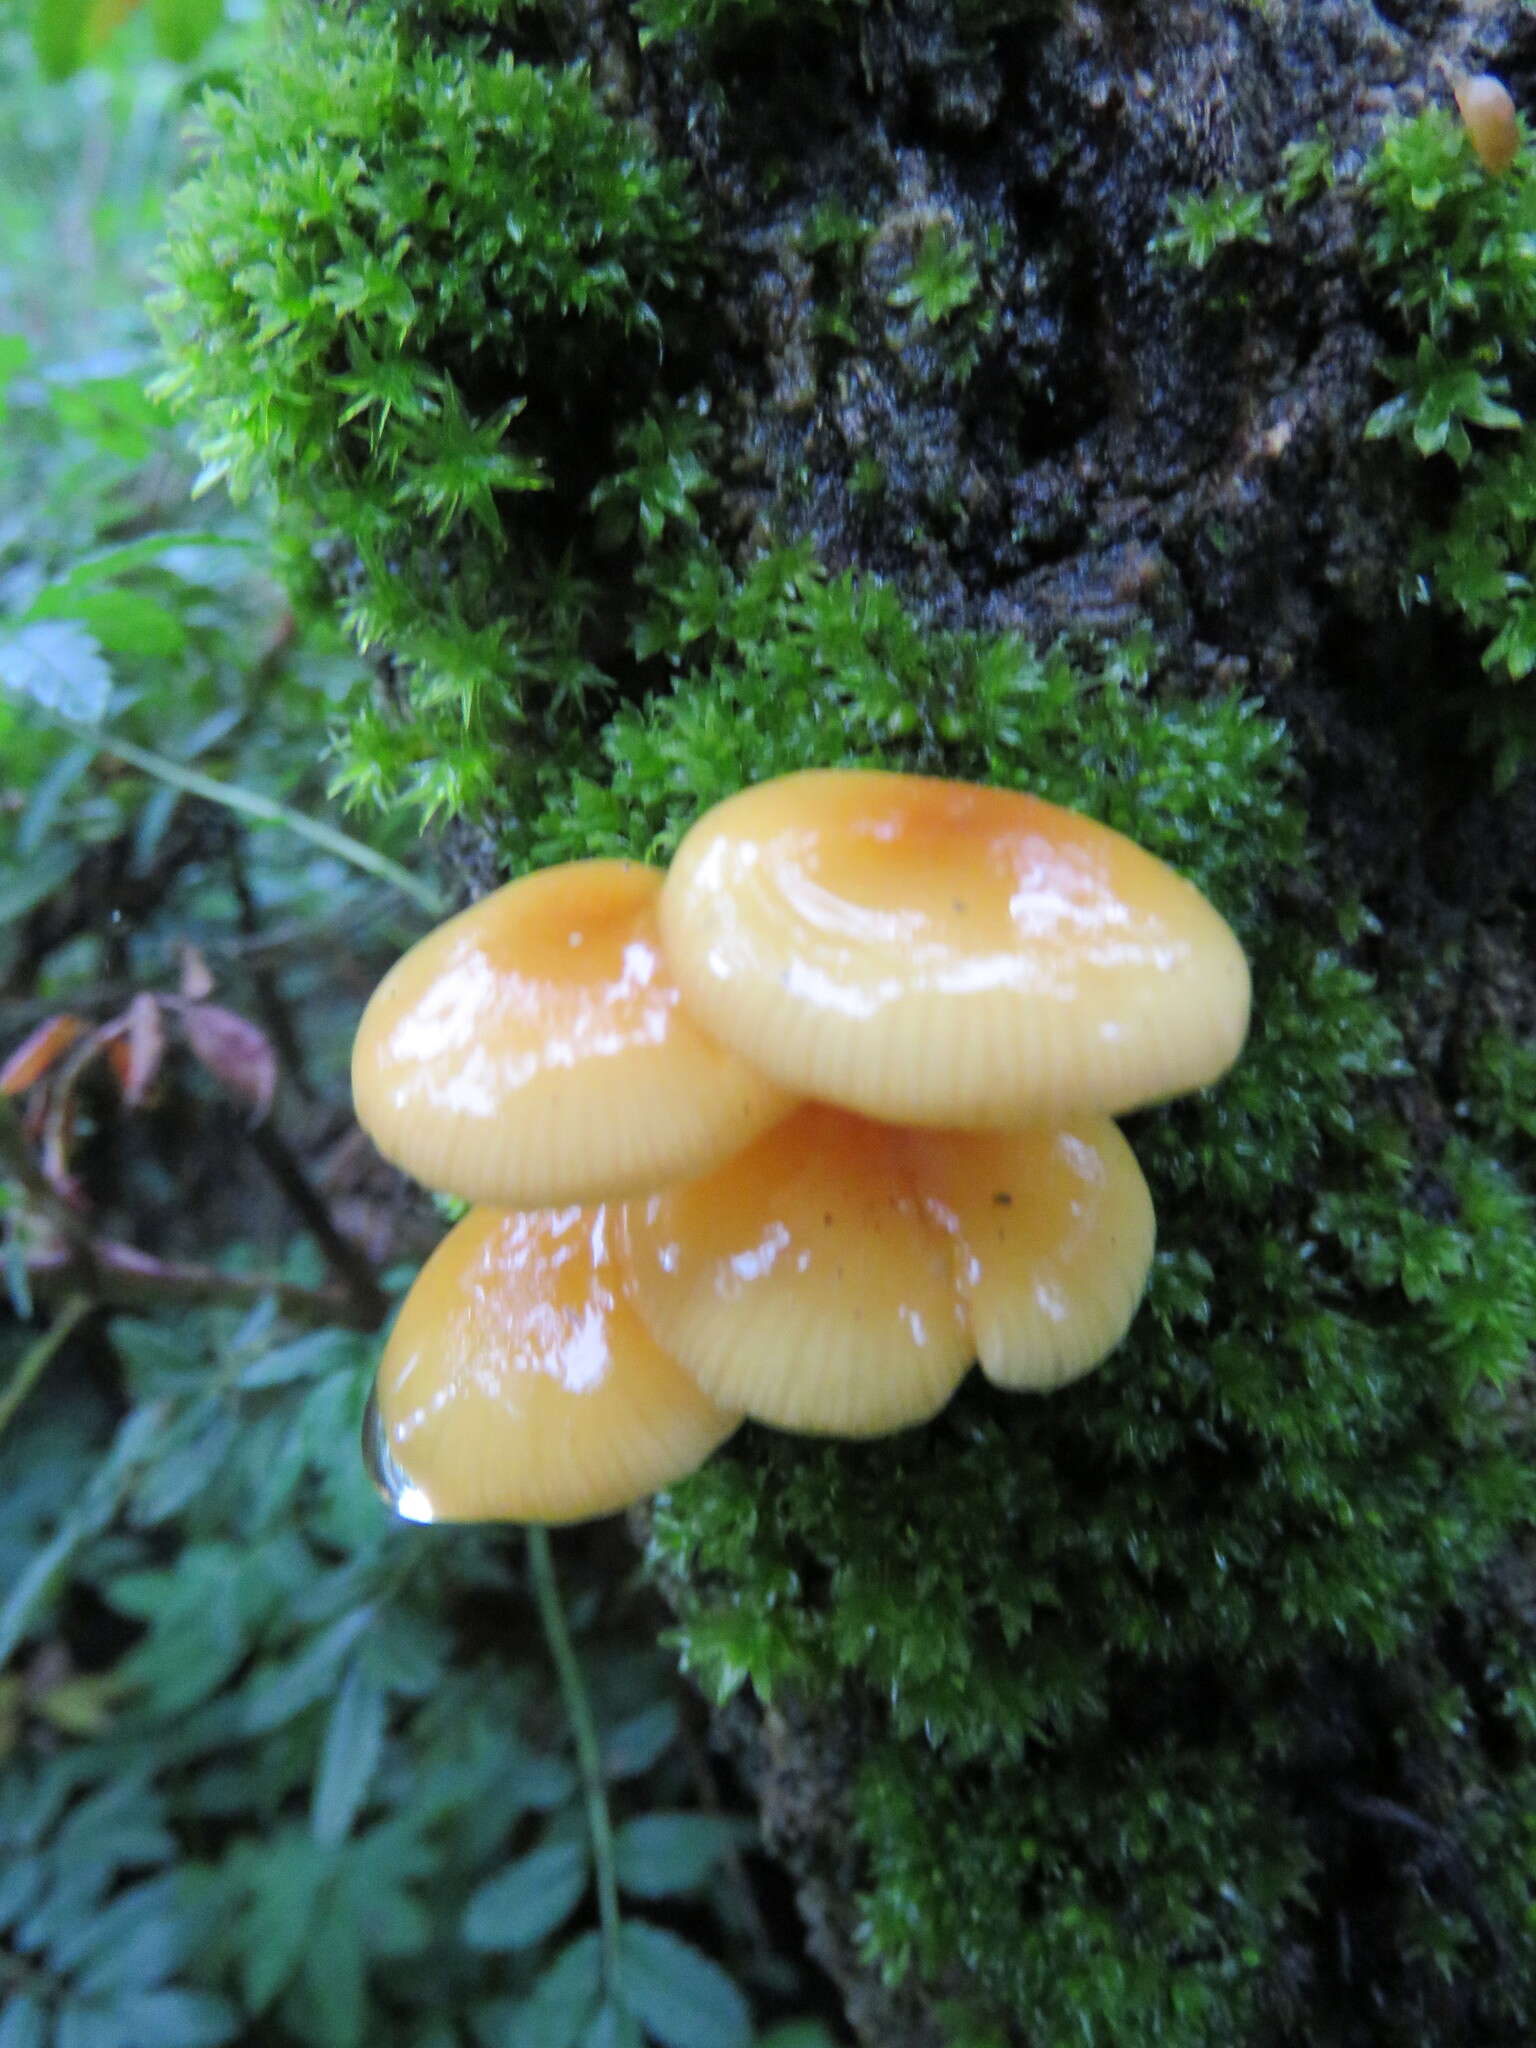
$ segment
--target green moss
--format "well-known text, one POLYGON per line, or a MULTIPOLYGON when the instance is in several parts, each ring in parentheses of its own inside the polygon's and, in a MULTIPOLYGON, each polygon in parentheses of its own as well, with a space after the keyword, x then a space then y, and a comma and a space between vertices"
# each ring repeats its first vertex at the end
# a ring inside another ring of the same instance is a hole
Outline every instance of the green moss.
MULTIPOLYGON (((592 512, 592 492, 625 463, 620 443, 668 405, 660 373, 662 310, 687 283, 695 232, 679 174, 601 106, 583 69, 490 52, 482 36, 432 39, 374 0, 351 10, 291 7, 258 75, 205 101, 198 128, 202 163, 178 201, 161 320, 177 363, 164 386, 195 415, 207 480, 274 491, 303 542, 344 540, 349 556, 348 619, 362 646, 386 650, 413 723, 388 740, 373 722, 352 757, 351 786, 382 800, 409 794, 429 813, 483 805, 522 722, 569 709, 609 685, 592 649, 612 628, 594 617, 592 582, 604 544, 592 512)), ((520 17, 523 9, 479 6, 473 18, 520 17)))
MULTIPOLYGON (((1536 172, 1528 143, 1505 174, 1492 176, 1476 158, 1462 121, 1447 109, 1431 108, 1411 120, 1392 121, 1350 189, 1361 205, 1360 252, 1366 275, 1399 339, 1379 368, 1395 390, 1366 423, 1367 440, 1392 442, 1436 472, 1403 587, 1405 604, 1432 604, 1468 627, 1492 683, 1514 688, 1478 692, 1465 707, 1473 739, 1494 749, 1497 779, 1506 784, 1536 751, 1536 377, 1536 282, 1528 257, 1536 227, 1536 172)), ((1201 272, 1240 245, 1267 246, 1275 240, 1281 219, 1335 189, 1339 175, 1331 138, 1322 130, 1286 146, 1276 180, 1262 191, 1229 186, 1175 197, 1172 223, 1150 246, 1162 256, 1201 272)))
MULTIPOLYGON (((702 808, 757 778, 815 763, 881 762, 1033 789, 1122 828, 1196 878, 1239 928, 1256 968, 1254 1041, 1227 1084, 1132 1125, 1159 1208, 1161 1243, 1149 1298, 1123 1351, 1084 1384, 1039 1403, 971 1387, 932 1429, 875 1446, 827 1447, 756 1432, 658 1508, 654 1559, 678 1593, 684 1658, 714 1691, 797 1689, 857 1735, 856 1820, 870 1954, 953 2004, 952 2042, 988 2042, 1029 2012, 1039 2041, 1256 2047, 1294 2022, 1342 2043, 1352 1998, 1391 2042, 1516 2039, 1533 2021, 1531 1798, 1536 1709, 1518 1677, 1514 1600, 1492 1600, 1534 1489, 1506 1396, 1536 1337, 1536 1265, 1528 1197, 1495 1154, 1527 1130, 1528 1076, 1502 1054, 1452 1137, 1406 1129, 1396 1105, 1408 991, 1377 990, 1351 962, 1361 920, 1322 907, 1281 728, 1238 697, 1182 700, 1142 645, 1077 656, 925 626, 889 588, 779 548, 737 571, 709 540, 711 433, 687 381, 689 323, 670 318, 702 252, 679 178, 539 44, 519 7, 401 12, 375 0, 349 14, 297 12, 263 79, 210 104, 207 159, 182 203, 166 317, 213 472, 270 489, 349 594, 353 626, 387 661, 397 695, 353 716, 345 776, 363 795, 467 813, 496 836, 507 867, 608 852, 663 859, 702 808), (1306 1978, 1344 1925, 1357 1961, 1348 1998, 1306 1978), (1376 1856, 1372 1898, 1349 1895, 1349 1869, 1376 1856), (1389 1811, 1406 1835, 1359 1839, 1389 1811)), ((977 273, 935 245, 935 320, 970 313, 977 273)), ((863 223, 828 213, 807 253, 835 279, 862 245, 863 223)), ((1327 179, 1317 151, 1295 173, 1303 197, 1327 179)))
MULTIPOLYGON (((875 1881, 866 1909, 872 1950, 890 1967, 969 1981, 981 2028, 1016 2010, 1039 2013, 1042 2040, 1244 2040, 1311 1932, 1326 1832, 1300 1767, 1316 1728, 1296 1703, 1308 1672, 1329 1659, 1363 1671, 1409 1653, 1496 1553, 1534 1496, 1526 1459, 1511 1441, 1502 1398, 1536 1340, 1536 1264, 1529 1202, 1505 1170, 1464 1135, 1424 1157, 1386 1107, 1403 1055, 1386 1003, 1343 956, 1353 925, 1320 951, 1315 919, 1277 914, 1273 878, 1296 871, 1302 841, 1279 730, 1242 703, 1153 704, 1136 663, 1104 673, 961 637, 925 643, 889 596, 788 564, 727 607, 727 660, 671 700, 624 716, 607 735, 613 777, 544 837, 541 854, 603 844, 663 853, 695 808, 751 776, 810 761, 883 759, 1025 785, 1093 812, 1192 872, 1236 921, 1255 962, 1254 1039, 1234 1077, 1208 1096, 1138 1120, 1133 1134, 1158 1202, 1161 1244, 1149 1298, 1130 1341, 1098 1376, 1044 1403, 973 1388, 930 1430, 869 1447, 812 1447, 760 1432, 661 1506, 655 1548, 682 1601, 684 1658, 718 1696, 743 1683, 850 1699, 880 1730, 856 1798, 875 1881)), ((1479 1777, 1476 1731, 1445 1737, 1413 1700, 1399 1709, 1397 1740, 1479 1777)), ((1406 1899, 1394 1940, 1456 1949, 1457 1910, 1431 1890, 1406 1899)), ((1528 1866, 1507 1879, 1488 1869, 1512 1943, 1533 1900, 1528 1866)), ((1536 1986, 1512 1968, 1489 2007, 1523 2016, 1536 1986)), ((1419 2012, 1439 1965, 1404 1963, 1403 2004, 1419 2012)), ((1486 1790, 1502 1841, 1521 1827, 1518 1793, 1486 1790)), ((1349 1758, 1361 1798, 1381 1790, 1368 1760, 1349 1758)))
POLYGON ((1536 1042, 1516 1039, 1502 1032, 1490 1032, 1476 1045, 1470 1061, 1468 1099, 1463 1112, 1487 1128, 1496 1142, 1523 1157, 1527 1166, 1536 1166, 1536 1042))
POLYGON ((1519 687, 1475 706, 1475 730, 1499 749, 1499 773, 1506 779, 1531 756, 1536 727, 1530 678, 1536 667, 1536 597, 1530 588, 1536 563, 1536 281, 1528 258, 1536 223, 1536 178, 1528 145, 1504 176, 1491 176, 1479 163, 1458 118, 1433 108, 1413 120, 1390 125, 1362 178, 1375 219, 1366 244, 1369 268, 1399 322, 1407 347, 1382 365, 1395 390, 1368 423, 1369 437, 1390 440, 1441 470, 1440 508, 1417 548, 1409 594, 1461 618, 1479 643, 1491 681, 1519 687))
POLYGON ((1266 215, 1267 194, 1227 184, 1206 193, 1189 192, 1175 196, 1169 205, 1173 224, 1153 239, 1151 250, 1169 260, 1179 262, 1196 271, 1204 271, 1221 252, 1240 244, 1267 245, 1272 238, 1266 215))
MULTIPOLYGON (((812 763, 878 761, 1026 786, 1093 812, 1194 874, 1238 925, 1256 965, 1255 1037, 1234 1077, 1211 1095, 1138 1120, 1134 1135, 1159 1206, 1161 1245, 1149 1299, 1128 1346, 1093 1380, 1041 1404, 971 1389, 932 1429, 872 1447, 816 1447, 760 1432, 660 1506, 654 1550, 682 1602, 684 1660, 719 1697, 744 1683, 851 1701, 869 1746, 855 1804, 872 1876, 866 1911, 871 1952, 890 1969, 969 1986, 953 2039, 981 2041, 1011 2011, 1039 2013, 1044 2040, 1213 2042, 1273 2021, 1291 1958, 1316 1939, 1317 1894, 1339 1881, 1328 1806, 1340 1789, 1368 1803, 1413 1769, 1467 1782, 1483 1805, 1453 1836, 1513 1952, 1536 1898, 1520 1835, 1528 1767, 1490 1782, 1476 1715, 1448 1725, 1415 1690, 1360 1728, 1321 1801, 1305 1770, 1318 1733, 1308 1674, 1338 1662, 1325 1713, 1389 1660, 1411 1656, 1495 1557, 1534 1498, 1526 1454, 1512 1441, 1504 1397, 1536 1341, 1536 1265, 1529 1199, 1484 1145, 1512 1125, 1479 1105, 1458 1137, 1426 1153, 1390 1114, 1404 1056, 1387 1002, 1347 960, 1357 919, 1319 950, 1316 903, 1286 912, 1273 887, 1306 888, 1303 832, 1281 730, 1242 701, 1156 702, 1143 649, 1090 665, 1001 641, 923 631, 887 588, 823 574, 803 550, 770 556, 739 581, 702 555, 659 591, 645 631, 680 670, 676 692, 623 710, 602 733, 600 762, 573 777, 551 767, 543 816, 508 834, 514 861, 617 851, 664 859, 698 810, 753 778, 812 763), (1384 1726, 1401 1758, 1371 1761, 1384 1726)), ((1473 1970, 1477 1940, 1453 1887, 1405 1880, 1390 1923, 1400 2009, 1431 2028, 1434 1985, 1473 1970)), ((1491 2024, 1526 2018, 1536 1986, 1513 1966, 1485 1994, 1491 2024)))

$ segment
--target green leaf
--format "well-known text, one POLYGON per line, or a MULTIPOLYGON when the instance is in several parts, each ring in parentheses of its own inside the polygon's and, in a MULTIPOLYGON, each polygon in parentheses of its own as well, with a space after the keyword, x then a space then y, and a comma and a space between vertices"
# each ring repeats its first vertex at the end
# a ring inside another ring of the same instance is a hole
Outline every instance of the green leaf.
POLYGON ((47 2030, 43 2009, 27 1994, 17 1994, 8 1998, 0 2014, 0 2048, 46 2048, 47 2030))
POLYGON ((24 615, 27 622, 44 619, 70 619, 90 633, 101 647, 112 653, 147 659, 168 659, 181 654, 187 645, 188 632, 180 617, 163 602, 140 593, 112 588, 84 588, 66 583, 48 588, 36 597, 24 615))
MULTIPOLYGON (((152 1461, 164 1416, 156 1406, 133 1411, 122 1423, 108 1455, 96 1467, 78 1503, 65 1518, 50 1541, 35 1553, 0 1607, 0 1669, 5 1665, 33 1622, 37 1610, 57 1590, 78 1548, 110 1521, 144 1465, 152 1461)), ((0 898, 0 919, 5 912, 0 898)))
POLYGON ((88 771, 97 754, 95 746, 87 742, 63 750, 53 764, 36 784, 17 828, 15 844, 17 853, 27 857, 33 855, 46 839, 64 801, 88 771))
POLYGON ((510 1755, 507 1765, 506 1788, 509 1796, 520 1806, 537 1811, 548 1812, 564 1804, 573 1797, 579 1786, 579 1779, 574 1767, 562 1758, 529 1751, 510 1755))
POLYGON ((95 724, 103 717, 111 697, 112 675, 95 637, 74 622, 40 620, 22 627, 0 645, 0 685, 43 710, 80 724, 95 724))
POLYGON ((166 1571, 122 1574, 113 1585, 112 1600, 121 1611, 151 1624, 123 1662, 123 1675, 163 1713, 177 1713, 208 1699, 240 1664, 248 1649, 246 1622, 240 1599, 240 1556, 230 1544, 186 1545, 166 1571))
POLYGON ((93 10, 93 0, 32 0, 32 41, 43 76, 54 83, 62 80, 78 69, 84 59, 87 23, 93 10))
POLYGON ((164 1877, 128 1888, 83 1922, 75 1939, 54 1945, 51 1960, 56 1969, 77 1974, 77 1989, 85 1999, 120 1999, 124 1994, 150 1990, 175 1971, 184 1959, 188 1937, 187 1925, 179 1912, 174 1877, 164 1877))
POLYGON ((647 2030, 667 2048, 749 2048, 751 2033, 750 2009, 741 1991, 719 1966, 671 1932, 636 1920, 623 1924, 619 1938, 621 1984, 624 1994, 647 2030))
POLYGON ((834 2036, 821 2021, 803 2019, 788 2021, 772 2028, 757 2037, 755 2048, 839 2048, 834 2036))
POLYGON ((10 880, 0 880, 0 926, 20 919, 61 886, 83 860, 86 848, 72 843, 60 843, 40 849, 10 880))
POLYGON ((102 453, 125 465, 145 462, 166 434, 167 420, 136 375, 124 374, 104 377, 61 377, 50 383, 49 396, 53 412, 62 423, 91 442, 102 453))
POLYGON ((251 1899, 241 1931, 241 1958, 245 2001, 255 2013, 263 2012, 290 1981, 301 1962, 315 1924, 315 1917, 331 1866, 327 1853, 315 1842, 292 1831, 237 1861, 251 1899))
POLYGON ((240 537, 205 531, 188 532, 173 530, 139 536, 134 540, 90 551, 71 564, 59 586, 74 591, 106 581, 153 563, 162 564, 163 572, 197 586, 213 580, 200 558, 204 551, 221 550, 240 555, 250 552, 251 543, 240 537))
POLYGON ((751 1832, 729 1818, 695 1813, 650 1813, 630 1819, 617 1830, 615 1844, 618 1881, 626 1891, 638 1897, 657 1898, 698 1888, 725 1851, 751 1832))
POLYGON ((138 2048, 118 2013, 110 2008, 80 2004, 66 2004, 57 2011, 55 2023, 54 2048, 138 2048))
POLYGON ((245 1389, 267 1388, 282 1385, 300 1378, 317 1378, 324 1374, 341 1370, 354 1363, 357 1356, 357 1340, 351 1332, 334 1329, 320 1329, 260 1353, 240 1374, 239 1383, 245 1389))
POLYGON ((215 1995, 181 1988, 167 1988, 122 2000, 117 2008, 131 2039, 150 2048, 217 2048, 240 2032, 242 2021, 229 2002, 215 1995))
POLYGON ((249 1735, 266 1733, 306 1710, 330 1690, 337 1672, 355 1641, 375 1621, 376 1609, 370 1604, 352 1610, 308 1643, 293 1659, 283 1665, 268 1667, 253 1684, 245 1699, 242 1717, 243 1731, 249 1735))
POLYGON ((467 1905, 462 1924, 462 1937, 470 1947, 488 1951, 525 1949, 546 1937, 568 1917, 586 1891, 588 1880, 588 1847, 584 1836, 549 1843, 513 1863, 478 1887, 467 1905))
POLYGON ((222 19, 223 11, 222 0, 150 0, 150 14, 156 46, 160 53, 173 62, 183 64, 193 61, 222 19))
POLYGON ((577 2048, 643 2048, 643 2038, 639 2026, 631 2014, 613 2003, 604 2003, 580 2035, 577 2048))
POLYGON ((25 337, 15 332, 0 332, 0 423, 4 423, 9 411, 8 398, 10 387, 31 361, 31 348, 25 337))
MULTIPOLYGON (((44 1884, 44 1866, 38 1859, 14 1860, 0 1870, 0 1932, 7 1930, 32 1907, 44 1884)), ((0 2036, 0 2048, 3 2048, 3 2036, 0 2036)))
POLYGON ((570 1943, 538 1981, 529 1997, 518 2007, 510 2028, 498 2039, 497 2048, 574 2048, 598 1998, 602 1972, 600 1936, 591 1930, 570 1943))
POLYGON ((676 1738, 678 1725, 676 1706, 671 1700, 663 1700, 618 1724, 605 1737, 602 1748, 604 1772, 613 1779, 642 1776, 654 1766, 676 1738))
POLYGON ((347 1671, 328 1721, 312 1795, 311 1824, 315 1839, 323 1844, 336 1844, 347 1837, 364 1801, 383 1749, 388 1704, 382 1689, 354 1662, 347 1671))

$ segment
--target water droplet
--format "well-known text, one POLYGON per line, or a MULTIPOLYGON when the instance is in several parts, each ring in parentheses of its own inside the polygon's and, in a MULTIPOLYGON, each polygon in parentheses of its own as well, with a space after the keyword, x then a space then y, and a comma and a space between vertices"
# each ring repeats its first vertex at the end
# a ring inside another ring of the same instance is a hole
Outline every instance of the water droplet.
POLYGON ((362 1423, 361 1444, 365 1468, 372 1483, 389 1508, 403 1520, 420 1524, 431 1523, 435 1518, 430 1500, 399 1466, 389 1446, 387 1431, 375 1392, 370 1392, 362 1423))

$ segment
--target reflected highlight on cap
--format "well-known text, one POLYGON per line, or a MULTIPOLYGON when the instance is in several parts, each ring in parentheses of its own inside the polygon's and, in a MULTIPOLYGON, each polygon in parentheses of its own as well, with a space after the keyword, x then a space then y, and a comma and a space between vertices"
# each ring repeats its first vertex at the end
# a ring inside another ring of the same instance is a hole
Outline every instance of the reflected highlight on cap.
POLYGON ((693 1470, 736 1425, 653 1341, 630 1306, 611 1249, 610 1213, 600 1206, 537 1212, 471 1211, 428 1260, 402 1307, 379 1369, 367 1444, 374 1481, 399 1512, 414 1520, 566 1522, 613 1512, 693 1470))

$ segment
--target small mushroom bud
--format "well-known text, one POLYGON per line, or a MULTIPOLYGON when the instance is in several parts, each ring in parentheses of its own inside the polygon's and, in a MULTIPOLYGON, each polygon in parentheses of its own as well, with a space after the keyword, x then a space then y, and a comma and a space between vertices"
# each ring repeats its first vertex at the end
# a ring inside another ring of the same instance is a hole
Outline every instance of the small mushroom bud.
POLYGON ((1520 131, 1515 103, 1501 80, 1489 74, 1461 78, 1454 86, 1454 97, 1473 149, 1485 169, 1496 176, 1504 173, 1511 167, 1520 147, 1520 131))

